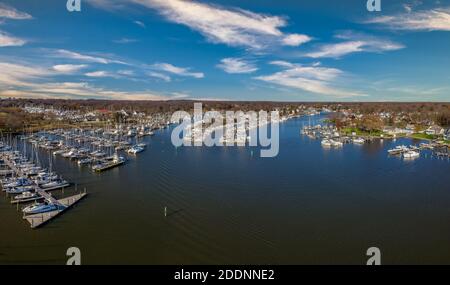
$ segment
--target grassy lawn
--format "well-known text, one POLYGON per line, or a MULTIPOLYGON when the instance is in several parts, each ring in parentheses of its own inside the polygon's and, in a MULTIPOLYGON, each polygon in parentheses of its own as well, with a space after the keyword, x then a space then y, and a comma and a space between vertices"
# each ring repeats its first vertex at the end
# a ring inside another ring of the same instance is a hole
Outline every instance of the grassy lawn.
POLYGON ((424 133, 415 133, 411 135, 412 138, 428 140, 432 140, 436 138, 437 137, 433 135, 429 135, 424 133))
POLYGON ((345 128, 342 128, 341 131, 342 132, 347 135, 351 135, 354 131, 355 132, 357 136, 379 136, 384 133, 383 132, 379 130, 374 131, 370 132, 364 131, 360 129, 356 128, 349 127, 345 128))

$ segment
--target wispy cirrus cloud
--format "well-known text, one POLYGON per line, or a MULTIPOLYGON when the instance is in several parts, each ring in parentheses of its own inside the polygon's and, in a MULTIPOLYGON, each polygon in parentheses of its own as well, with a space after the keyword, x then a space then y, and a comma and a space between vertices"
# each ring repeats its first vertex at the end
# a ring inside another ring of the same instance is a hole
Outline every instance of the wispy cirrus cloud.
POLYGON ((357 96, 366 96, 364 93, 340 89, 336 85, 337 81, 342 79, 344 72, 338 69, 318 66, 308 66, 282 61, 273 61, 269 63, 275 65, 282 67, 284 69, 273 74, 254 77, 255 79, 275 84, 282 86, 296 89, 318 94, 342 98, 357 96))
POLYGON ((121 39, 113 40, 114 43, 123 44, 134 43, 140 41, 136 39, 124 38, 119 38, 121 39))
POLYGON ((241 58, 226 58, 222 59, 220 64, 217 65, 217 67, 223 70, 228 73, 233 74, 251 73, 257 71, 258 69, 255 64, 252 63, 241 58))
POLYGON ((76 82, 59 82, 57 83, 52 83, 34 84, 32 88, 20 89, 16 89, 0 90, 0 97, 32 98, 49 98, 72 99, 93 99, 116 100, 167 100, 176 99, 179 97, 162 94, 148 90, 142 91, 119 91, 96 87, 88 83, 76 82))
POLYGON ((406 12, 388 16, 377 16, 365 21, 365 23, 382 25, 394 30, 424 31, 450 31, 450 7, 425 10, 413 11, 412 6, 405 6, 406 12))
POLYGON ((4 19, 21 20, 25 20, 32 19, 32 17, 30 14, 23 12, 19 11, 12 7, 2 3, 0 3, 0 19, 4 19))
POLYGON ((173 74, 186 77, 190 77, 197 78, 197 79, 204 78, 204 73, 200 72, 192 72, 190 68, 178 67, 168 63, 156 63, 152 65, 151 64, 151 68, 158 70, 167 72, 173 74))
POLYGON ((106 71, 91 71, 93 72, 89 72, 85 73, 85 76, 90 77, 99 78, 112 77, 116 77, 116 75, 110 72, 106 71))
POLYGON ((0 62, 0 86, 5 89, 16 86, 28 86, 34 80, 48 77, 55 74, 56 72, 49 69, 38 66, 33 66, 29 65, 6 62, 0 62))
POLYGON ((0 47, 22 46, 27 42, 26 40, 12 36, 4 32, 0 31, 0 47))
POLYGON ((230 46, 237 46, 255 49, 262 49, 275 44, 282 45, 297 46, 310 40, 309 36, 297 34, 285 34, 279 29, 287 25, 285 17, 267 15, 236 8, 226 8, 195 1, 171 0, 133 0, 131 1, 149 8, 155 9, 168 20, 176 23, 185 25, 205 36, 210 42, 226 44, 230 46))
POLYGON ((83 54, 76 52, 62 49, 58 49, 60 50, 53 51, 48 55, 52 57, 61 58, 75 60, 86 62, 98 63, 103 64, 113 64, 111 63, 117 64, 128 65, 127 63, 122 61, 94 55, 89 55, 83 54))
POLYGON ((136 91, 131 91, 113 90, 105 88, 100 88, 85 82, 54 82, 56 77, 61 74, 60 70, 68 70, 67 67, 43 67, 40 65, 35 65, 20 63, 0 62, 0 97, 38 98, 63 98, 67 99, 86 98, 124 100, 168 100, 180 98, 180 94, 164 93, 155 92, 150 90, 136 91))
POLYGON ((336 35, 335 38, 346 41, 330 44, 326 44, 319 46, 318 50, 310 52, 304 54, 304 56, 314 58, 339 58, 352 53, 371 52, 379 53, 389 51, 393 51, 405 48, 405 46, 399 43, 393 42, 393 41, 377 37, 360 34, 349 31, 345 31, 336 35))
POLYGON ((141 27, 142 28, 146 28, 145 22, 144 24, 142 21, 136 20, 134 21, 133 22, 133 23, 141 27))
MULTIPOLYGON (((24 12, 19 11, 12 7, 2 3, 0 3, 0 23, 6 20, 25 20, 32 19, 32 16, 24 12)), ((1 30, 0 31, 0 47, 4 47, 21 46, 25 45, 28 42, 24 39, 13 36, 1 30)))
POLYGON ((157 72, 155 72, 151 71, 147 73, 148 75, 148 76, 162 80, 166 82, 170 82, 171 81, 171 77, 165 74, 164 74, 157 72))
POLYGON ((82 69, 87 67, 87 65, 81 64, 82 65, 68 64, 58 64, 60 65, 55 65, 52 67, 55 71, 63 73, 73 73, 78 71, 82 69))

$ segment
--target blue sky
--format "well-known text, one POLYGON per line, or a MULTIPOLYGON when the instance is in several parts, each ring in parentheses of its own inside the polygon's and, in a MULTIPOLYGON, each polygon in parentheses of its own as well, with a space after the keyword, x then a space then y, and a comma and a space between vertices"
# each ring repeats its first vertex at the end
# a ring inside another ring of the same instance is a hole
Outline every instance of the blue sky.
POLYGON ((0 2, 0 96, 5 97, 160 100, 185 99, 307 101, 450 101, 450 0, 434 0, 382 1, 382 12, 368 12, 365 0, 328 1, 324 0, 266 1, 233 0, 223 1, 145 0, 81 0, 81 12, 69 12, 66 8, 66 0, 15 0, 0 2))

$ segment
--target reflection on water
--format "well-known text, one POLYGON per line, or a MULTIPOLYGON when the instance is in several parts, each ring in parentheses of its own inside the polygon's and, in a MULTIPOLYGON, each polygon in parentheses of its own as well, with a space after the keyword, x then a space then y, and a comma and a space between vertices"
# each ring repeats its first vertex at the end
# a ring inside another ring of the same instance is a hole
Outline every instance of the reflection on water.
POLYGON ((65 264, 65 250, 73 245, 81 248, 83 264, 168 264, 215 263, 304 264, 365 263, 367 247, 376 246, 382 250, 383 263, 450 263, 450 190, 449 161, 428 156, 407 162, 398 157, 388 157, 386 150, 396 145, 418 143, 400 139, 395 142, 386 140, 363 145, 346 145, 341 149, 324 150, 319 142, 300 135, 300 128, 310 120, 301 118, 288 121, 280 126, 280 154, 274 158, 260 158, 256 148, 240 147, 222 147, 206 148, 186 147, 174 148, 170 141, 170 130, 164 130, 145 141, 149 143, 148 149, 136 157, 131 157, 125 166, 97 174, 62 158, 56 158, 52 166, 67 179, 77 183, 77 189, 65 189, 65 196, 86 187, 90 195, 77 206, 39 230, 31 230, 20 214, 3 196, 0 200, 0 264, 47 263, 65 264), (168 208, 167 217, 164 216, 164 207, 168 208))

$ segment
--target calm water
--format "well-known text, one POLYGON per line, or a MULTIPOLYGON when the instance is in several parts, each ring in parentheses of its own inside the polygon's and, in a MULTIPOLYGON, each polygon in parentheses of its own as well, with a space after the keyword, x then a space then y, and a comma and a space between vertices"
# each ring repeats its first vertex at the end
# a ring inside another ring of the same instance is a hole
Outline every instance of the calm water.
MULTIPOLYGON (((405 161, 397 157, 387 157, 386 150, 398 144, 412 144, 409 140, 387 141, 363 145, 346 145, 340 150, 326 150, 321 147, 320 141, 301 136, 299 130, 309 119, 299 118, 280 124, 280 154, 275 158, 259 158, 259 152, 242 147, 202 148, 187 147, 175 149, 170 142, 170 130, 163 130, 147 140, 149 148, 122 167, 98 175, 63 158, 55 158, 54 168, 70 181, 78 183, 78 190, 86 187, 90 195, 78 205, 42 228, 33 231, 4 197, 0 197, 0 264, 65 264, 65 250, 71 246, 79 247, 85 264, 287 264, 362 264, 366 261, 365 250, 372 245, 381 248, 383 263, 450 263, 450 161, 423 156, 415 161, 405 161), (164 217, 164 206, 168 206, 168 217, 164 217)), ((73 188, 65 191, 65 195, 75 192, 73 188)))

